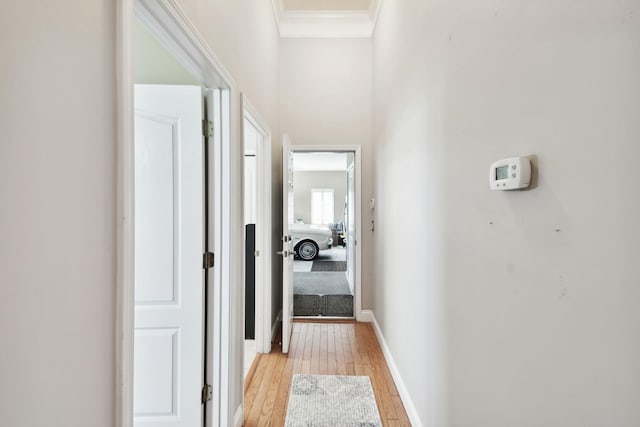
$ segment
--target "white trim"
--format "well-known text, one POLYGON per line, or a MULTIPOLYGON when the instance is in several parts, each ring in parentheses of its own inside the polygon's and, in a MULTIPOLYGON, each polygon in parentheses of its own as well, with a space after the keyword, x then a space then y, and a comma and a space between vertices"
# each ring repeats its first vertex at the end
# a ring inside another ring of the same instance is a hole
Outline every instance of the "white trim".
POLYGON ((356 243, 355 258, 355 293, 354 297, 355 303, 355 310, 354 315, 357 321, 361 321, 362 313, 362 293, 361 289, 362 283, 362 185, 361 145, 294 145, 290 147, 290 151, 295 152, 355 152, 356 193, 355 210, 356 243))
MULTIPOLYGON (((260 133, 262 137, 262 142, 256 146, 257 169, 256 174, 257 179, 256 192, 257 197, 256 248, 260 253, 256 258, 255 273, 256 277, 255 304, 255 332, 256 350, 260 353, 270 353, 272 340, 269 334, 271 330, 272 298, 272 256, 272 200, 271 193, 272 159, 271 152, 272 134, 267 122, 260 115, 245 94, 241 94, 242 118, 248 120, 260 133)), ((241 123, 242 139, 244 147, 244 123, 241 123)), ((243 298, 243 308, 246 306, 243 298)), ((244 181, 242 187, 244 193, 244 181)))
POLYGON ((229 425, 230 411, 228 400, 230 384, 231 319, 230 315, 232 266, 230 228, 232 203, 230 154, 238 135, 226 126, 233 128, 236 122, 231 111, 235 90, 235 82, 178 5, 175 0, 117 0, 117 35, 118 151, 118 237, 118 271, 116 321, 116 426, 121 427, 133 427, 134 263, 134 198, 133 73, 132 31, 134 24, 134 15, 141 19, 164 46, 196 77, 205 85, 220 92, 220 118, 223 125, 221 136, 222 156, 211 172, 217 176, 220 187, 217 191, 210 188, 210 199, 213 205, 221 208, 218 224, 212 224, 212 228, 218 227, 222 232, 215 233, 215 242, 211 243, 219 252, 214 272, 210 273, 219 288, 220 296, 209 310, 218 318, 216 323, 210 315, 210 324, 215 324, 216 330, 209 328, 208 337, 220 351, 219 359, 215 364, 211 359, 213 355, 209 352, 209 360, 205 362, 210 367, 207 382, 220 385, 214 392, 215 399, 207 403, 207 426, 229 425))
POLYGON ((279 324, 282 320, 282 310, 280 310, 272 326, 271 331, 271 339, 272 343, 275 340, 278 329, 279 324))
POLYGON ((322 10, 294 11, 286 10, 282 0, 271 0, 280 36, 284 38, 300 38, 304 37, 331 38, 370 38, 373 33, 381 0, 373 0, 368 10, 322 10))
POLYGON ((377 24, 381 9, 382 5, 382 0, 372 0, 371 5, 369 12, 372 20, 372 27, 371 31, 372 35, 374 34, 377 24))
MULTIPOLYGON (((242 366, 243 360, 241 353, 232 357, 231 352, 235 345, 232 330, 233 320, 232 315, 236 310, 237 306, 232 310, 232 302, 242 300, 233 298, 238 290, 232 283, 242 283, 244 273, 240 270, 240 277, 236 277, 238 271, 233 268, 233 259, 241 259, 242 245, 240 241, 242 234, 242 225, 241 210, 237 211, 233 210, 232 199, 232 194, 240 194, 241 188, 238 188, 241 181, 240 170, 236 169, 234 159, 239 159, 240 153, 235 151, 239 149, 239 106, 235 105, 236 95, 232 96, 229 90, 221 90, 222 116, 222 155, 219 163, 221 175, 222 220, 219 224, 222 230, 221 239, 215 242, 221 245, 221 265, 220 272, 222 276, 221 283, 221 303, 213 307, 220 309, 221 317, 219 327, 221 344, 220 345, 220 417, 218 425, 211 417, 207 421, 212 423, 206 427, 223 426, 230 426, 232 409, 230 405, 232 380, 242 389, 242 369, 237 370, 241 375, 237 378, 231 376, 233 364, 238 363, 242 366), (223 126, 226 122, 230 126, 223 126)), ((209 381, 216 381, 213 376, 209 381)))
POLYGON ((417 427, 423 427, 424 425, 419 418, 415 405, 406 387, 387 343, 380 327, 376 320, 372 311, 366 310, 368 315, 370 315, 374 330, 382 350, 387 364, 390 370, 397 389, 412 426, 417 427))
POLYGON ((274 14, 274 19, 278 28, 278 31, 280 35, 280 11, 284 9, 283 5, 282 0, 273 0, 271 1, 274 14))
POLYGON ((120 0, 128 3, 133 2, 136 16, 150 28, 158 39, 194 77, 211 88, 231 88, 236 86, 233 78, 196 28, 191 22, 175 0, 120 0))
MULTIPOLYGON (((207 108, 212 111, 207 119, 212 121, 214 129, 213 141, 210 141, 208 163, 215 166, 209 169, 209 190, 213 195, 213 201, 222 198, 222 174, 220 162, 222 155, 222 139, 221 124, 222 114, 213 114, 216 105, 221 105, 221 90, 208 90, 207 95, 207 108)), ((222 342, 220 329, 211 326, 222 322, 222 313, 218 310, 214 310, 208 317, 208 328, 213 331, 207 343, 207 351, 210 356, 206 362, 208 371, 217 370, 221 363, 221 350, 222 342)), ((221 240, 217 237, 221 236, 222 210, 220 205, 214 202, 210 204, 208 216, 209 225, 209 243, 214 254, 220 254, 222 250, 221 240)), ((209 287, 208 303, 214 307, 219 306, 216 302, 222 299, 221 291, 222 275, 220 269, 214 268, 213 271, 209 270, 209 278, 212 282, 209 287)), ((221 389, 214 386, 212 401, 220 402, 221 389)), ((212 418, 217 421, 220 417, 219 410, 220 404, 212 410, 212 418)))
POLYGON ((373 313, 371 310, 362 310, 361 313, 360 318, 358 318, 358 321, 361 322, 371 323, 374 320, 373 313))
POLYGON ((134 216, 134 193, 132 188, 134 165, 134 153, 133 146, 134 130, 133 119, 134 115, 132 33, 134 17, 133 8, 133 0, 119 0, 117 4, 117 44, 116 48, 117 68, 117 122, 118 132, 117 155, 117 240, 118 244, 117 271, 116 340, 116 426, 121 427, 133 427, 133 357, 134 336, 133 332, 134 318, 134 216))
POLYGON ((234 427, 242 427, 243 423, 243 405, 240 405, 235 412, 234 417, 234 424, 233 422, 234 427))

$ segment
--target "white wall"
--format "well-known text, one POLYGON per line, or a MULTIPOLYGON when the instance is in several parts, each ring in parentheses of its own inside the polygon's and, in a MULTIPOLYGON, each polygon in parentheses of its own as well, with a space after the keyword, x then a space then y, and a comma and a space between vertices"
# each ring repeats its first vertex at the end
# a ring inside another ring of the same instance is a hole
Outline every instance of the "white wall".
POLYGON ((371 68, 371 39, 281 39, 280 52, 280 129, 289 134, 294 145, 362 145, 362 210, 363 218, 362 243, 363 265, 362 290, 363 308, 369 308, 372 300, 371 249, 372 235, 368 226, 371 218, 368 201, 372 192, 371 133, 372 91, 371 68))
POLYGON ((63 1, 3 2, 0 8, 0 56, 3 60, 0 75, 0 252, 0 425, 13 427, 52 426, 79 426, 112 427, 114 423, 115 363, 116 199, 115 2, 110 0, 85 2, 63 1))
MULTIPOLYGON (((246 0, 178 0, 188 17, 195 25, 235 80, 238 91, 244 93, 258 112, 270 125, 275 142, 279 139, 278 122, 278 65, 279 37, 271 3, 246 0)), ((233 320, 231 333, 235 339, 231 356, 233 384, 229 393, 231 415, 235 412, 243 397, 243 360, 242 356, 244 340, 242 301, 243 265, 242 256, 237 256, 232 277, 233 306, 232 310, 233 320)), ((232 148, 234 182, 232 189, 234 205, 231 214, 234 222, 232 234, 232 252, 242 254, 243 231, 242 208, 242 144, 238 137, 238 146, 232 148)), ((281 263, 277 263, 277 258, 273 257, 274 265, 272 282, 274 286, 272 315, 277 315, 281 303, 280 282, 281 263)), ((273 191, 273 218, 280 218, 279 192, 273 191)), ((273 145, 274 159, 280 158, 281 147, 277 143, 273 145)), ((240 114, 240 97, 233 100, 234 113, 240 114)), ((276 165, 274 172, 278 177, 281 173, 276 165)), ((240 119, 236 125, 238 131, 243 123, 240 119)), ((273 238, 275 251, 278 240, 273 238)))
POLYGON ((347 186, 347 176, 346 171, 294 171, 294 219, 301 219, 307 224, 311 224, 311 189, 334 189, 334 214, 333 223, 344 222, 344 214, 347 186))
POLYGON ((376 220, 375 290, 373 308, 424 426, 525 427, 640 426, 640 309, 639 263, 640 171, 634 164, 640 156, 640 9, 637 0, 578 2, 562 0, 536 2, 491 0, 480 3, 469 0, 418 2, 384 1, 374 37, 374 113, 376 220), (539 171, 537 188, 522 192, 497 192, 488 190, 488 164, 503 157, 536 154, 539 171))
POLYGON ((263 143, 263 137, 252 123, 248 120, 243 118, 243 137, 244 169, 243 184, 244 200, 243 204, 244 216, 244 225, 251 224, 256 224, 257 220, 257 162, 257 145, 263 143))
POLYGON ((134 21, 133 40, 134 58, 133 70, 135 83, 150 84, 200 85, 202 83, 188 71, 184 67, 156 38, 145 25, 139 19, 135 18, 134 21))

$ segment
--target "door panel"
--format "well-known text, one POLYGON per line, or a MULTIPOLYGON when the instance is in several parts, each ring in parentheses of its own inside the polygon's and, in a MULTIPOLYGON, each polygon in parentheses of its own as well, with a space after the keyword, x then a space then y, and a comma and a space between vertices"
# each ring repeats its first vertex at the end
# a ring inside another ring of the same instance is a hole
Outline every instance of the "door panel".
POLYGON ((201 395, 203 362, 203 207, 202 91, 200 87, 185 86, 135 85, 135 320, 134 357, 134 426, 196 427, 202 425, 201 395))
POLYGON ((136 193, 136 216, 145 219, 136 223, 136 240, 135 299, 138 304, 176 302, 176 279, 174 275, 177 259, 174 247, 174 237, 178 232, 174 214, 175 205, 174 200, 180 197, 179 189, 174 182, 179 171, 177 145, 175 136, 179 122, 156 114, 139 112, 136 116, 135 171, 135 184, 141 190, 136 193))
POLYGON ((294 192, 293 171, 293 158, 290 148, 290 141, 288 136, 284 134, 283 139, 283 236, 282 240, 283 244, 282 248, 283 264, 283 295, 282 348, 282 353, 288 353, 293 323, 293 265, 294 255, 290 227, 293 223, 294 214, 293 213, 294 192))
POLYGON ((140 416, 176 416, 178 394, 177 383, 174 379, 180 373, 176 370, 179 363, 178 357, 179 329, 140 329, 136 330, 134 346, 137 350, 135 355, 134 366, 136 366, 134 383, 145 386, 136 387, 134 398, 136 414, 140 416), (155 391, 152 393, 146 393, 150 389, 155 391))

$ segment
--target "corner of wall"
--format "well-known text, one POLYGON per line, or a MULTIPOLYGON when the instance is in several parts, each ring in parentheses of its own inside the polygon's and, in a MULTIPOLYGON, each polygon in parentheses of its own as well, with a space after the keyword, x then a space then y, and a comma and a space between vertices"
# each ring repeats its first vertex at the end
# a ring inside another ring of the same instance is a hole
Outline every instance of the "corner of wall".
POLYGON ((359 314, 357 316, 357 321, 362 322, 371 323, 374 321, 373 312, 370 310, 361 310, 359 314))

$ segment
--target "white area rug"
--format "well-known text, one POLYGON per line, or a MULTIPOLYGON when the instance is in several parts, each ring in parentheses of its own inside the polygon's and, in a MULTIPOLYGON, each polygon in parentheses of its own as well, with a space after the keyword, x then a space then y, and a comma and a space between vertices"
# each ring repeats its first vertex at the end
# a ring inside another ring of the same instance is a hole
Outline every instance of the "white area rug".
POLYGON ((369 378, 365 376, 338 376, 304 375, 297 374, 293 376, 286 416, 285 427, 382 427, 382 424, 369 378))

